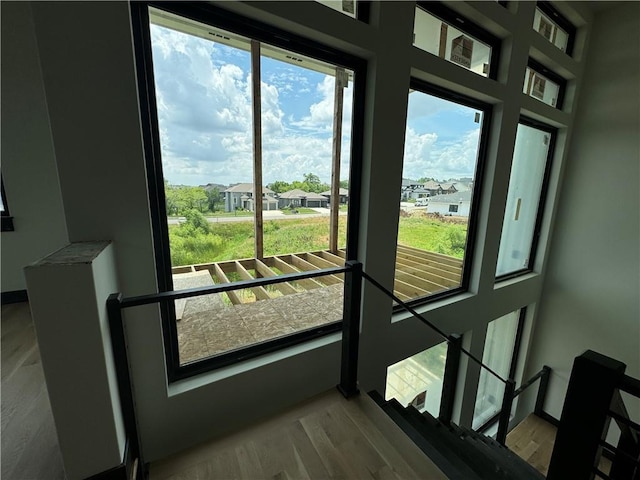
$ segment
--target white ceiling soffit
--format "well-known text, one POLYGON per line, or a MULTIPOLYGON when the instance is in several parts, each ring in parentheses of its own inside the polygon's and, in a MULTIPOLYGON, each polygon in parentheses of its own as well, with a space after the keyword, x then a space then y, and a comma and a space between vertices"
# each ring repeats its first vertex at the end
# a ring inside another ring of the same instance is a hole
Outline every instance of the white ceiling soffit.
MULTIPOLYGON (((151 23, 183 33, 250 52, 251 46, 250 39, 242 36, 182 17, 151 7, 149 13, 151 23)), ((289 52, 274 46, 261 43, 261 54, 270 58, 325 74, 335 76, 335 66, 326 63, 294 52, 289 52)), ((349 72, 350 80, 353 74, 349 72)))

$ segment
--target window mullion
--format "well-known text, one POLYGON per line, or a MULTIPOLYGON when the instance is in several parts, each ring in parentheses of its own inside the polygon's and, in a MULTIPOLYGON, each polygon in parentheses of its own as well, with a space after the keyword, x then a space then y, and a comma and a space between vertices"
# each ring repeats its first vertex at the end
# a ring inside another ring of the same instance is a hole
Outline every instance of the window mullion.
POLYGON ((260 42, 251 39, 252 105, 253 123, 253 156, 254 164, 253 168, 254 176, 253 194, 254 200, 254 224, 255 254, 256 258, 261 259, 264 257, 263 245, 263 205, 262 198, 263 194, 262 183, 262 133, 261 110, 261 93, 260 42))

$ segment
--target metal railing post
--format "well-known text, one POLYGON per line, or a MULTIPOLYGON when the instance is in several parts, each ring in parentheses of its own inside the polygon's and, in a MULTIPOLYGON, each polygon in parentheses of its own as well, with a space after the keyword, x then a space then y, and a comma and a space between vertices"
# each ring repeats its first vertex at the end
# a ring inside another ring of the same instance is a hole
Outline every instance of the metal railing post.
MULTIPOLYGON (((130 373, 130 367, 124 323, 121 308, 122 294, 114 293, 107 298, 107 310, 109 322, 111 340, 117 377, 119 394, 126 435, 130 444, 130 450, 133 467, 137 463, 137 471, 135 476, 136 480, 143 480, 146 476, 146 467, 142 457, 138 424, 135 409, 135 404, 130 373)), ((131 472, 126 475, 131 478, 131 472)))
POLYGON ((551 369, 545 365, 542 369, 542 375, 540 378, 540 382, 537 395, 534 409, 534 413, 538 416, 542 416, 544 412, 544 401, 545 399, 549 381, 551 369))
POLYGON ((450 424, 452 418, 453 408, 457 386, 462 344, 462 336, 458 334, 453 334, 449 336, 447 356, 445 366, 441 399, 440 409, 438 418, 440 422, 446 425, 450 424))
POLYGON ((506 381, 501 410, 498 426, 498 430, 496 436, 496 440, 502 445, 506 445, 506 440, 514 397, 515 389, 515 381, 509 378, 506 381))
POLYGON ((345 274, 345 287, 344 310, 342 344, 341 377, 338 388, 345 398, 349 398, 359 393, 357 378, 359 346, 360 315, 361 305, 362 279, 362 263, 354 261, 347 261, 345 265, 350 268, 345 274))
POLYGON ((592 351, 588 350, 574 359, 571 374, 547 475, 547 480, 584 479, 593 478, 593 469, 599 459, 601 451, 600 443, 610 421, 608 414, 614 392, 627 366, 618 361, 592 351))

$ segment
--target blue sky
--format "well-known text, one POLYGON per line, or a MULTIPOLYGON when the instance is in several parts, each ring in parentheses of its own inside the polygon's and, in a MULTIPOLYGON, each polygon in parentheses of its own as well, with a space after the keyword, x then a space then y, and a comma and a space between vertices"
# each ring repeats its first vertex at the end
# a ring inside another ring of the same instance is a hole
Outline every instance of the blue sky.
MULTIPOLYGON (((164 175, 171 184, 200 185, 210 183, 227 184, 252 181, 253 162, 250 54, 245 51, 158 26, 151 27, 155 81, 164 175)), ((264 182, 302 180, 304 173, 314 173, 327 183, 331 177, 334 77, 262 56, 261 68, 263 171, 264 182)), ((409 96, 408 124, 404 163, 404 176, 409 178, 434 177, 444 180, 451 177, 472 176, 475 162, 479 125, 474 122, 474 111, 415 91, 409 96)), ((350 141, 352 81, 344 92, 345 102, 343 120, 341 178, 347 179, 350 141)))

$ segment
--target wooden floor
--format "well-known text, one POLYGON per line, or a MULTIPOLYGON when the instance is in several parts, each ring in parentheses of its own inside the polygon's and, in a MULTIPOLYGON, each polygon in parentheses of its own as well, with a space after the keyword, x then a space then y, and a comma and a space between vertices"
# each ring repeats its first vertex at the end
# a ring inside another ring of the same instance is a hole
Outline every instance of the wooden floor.
POLYGON ((336 390, 321 395, 277 417, 231 436, 189 450, 151 465, 150 480, 253 479, 409 479, 426 480, 447 478, 366 394, 350 400, 344 399, 336 390))
MULTIPOLYGON (((535 468, 546 476, 549 465, 557 431, 557 428, 548 422, 533 414, 526 418, 508 434, 506 445, 513 451, 535 468)), ((599 469, 604 473, 608 473, 611 466, 611 461, 603 457, 600 459, 599 469)))
POLYGON ((37 345, 28 302, 2 306, 1 317, 1 472, 0 477, 4 480, 56 480, 65 478, 64 470, 37 345))

